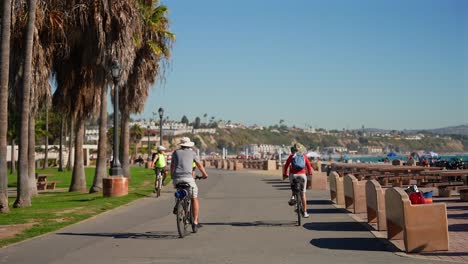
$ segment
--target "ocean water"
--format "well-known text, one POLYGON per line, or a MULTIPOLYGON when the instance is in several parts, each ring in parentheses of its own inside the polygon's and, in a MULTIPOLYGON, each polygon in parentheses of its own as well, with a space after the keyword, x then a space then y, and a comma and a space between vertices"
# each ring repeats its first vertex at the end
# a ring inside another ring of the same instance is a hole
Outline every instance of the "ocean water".
MULTIPOLYGON (((358 159, 362 162, 379 162, 386 158, 386 157, 387 156, 384 155, 380 156, 347 156, 355 163, 358 159)), ((468 162, 468 155, 443 155, 438 157, 440 158, 438 159, 445 160, 449 160, 453 158, 460 158, 466 162, 468 162)), ((408 157, 408 156, 404 155, 406 156, 402 156, 390 157, 388 158, 390 161, 398 159, 401 160, 406 161, 408 157)), ((339 160, 339 158, 335 158, 335 160, 339 160)))

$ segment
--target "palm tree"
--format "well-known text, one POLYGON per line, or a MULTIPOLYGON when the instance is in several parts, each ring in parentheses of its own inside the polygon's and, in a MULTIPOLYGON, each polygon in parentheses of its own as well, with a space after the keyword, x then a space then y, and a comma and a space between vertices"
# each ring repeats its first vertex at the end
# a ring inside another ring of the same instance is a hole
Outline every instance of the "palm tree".
POLYGON ((64 126, 64 115, 62 114, 60 114, 60 130, 59 135, 60 133, 59 144, 59 153, 58 170, 59 172, 63 171, 63 144, 64 126))
POLYGON ((207 120, 207 116, 208 116, 206 112, 203 116, 205 125, 206 127, 207 120))
POLYGON ((129 117, 131 113, 137 113, 142 111, 145 102, 148 96, 150 84, 154 83, 159 78, 164 79, 164 71, 166 64, 170 57, 172 44, 175 39, 175 35, 168 31, 169 25, 169 21, 167 17, 169 10, 165 5, 161 5, 158 0, 137 0, 139 15, 142 22, 142 28, 139 35, 136 38, 136 53, 128 79, 120 97, 120 110, 122 114, 122 137, 124 144, 122 144, 122 165, 125 176, 129 176, 129 148, 130 134, 128 129, 129 117))
POLYGON ((28 140, 29 142, 28 134, 30 126, 29 127, 30 99, 30 92, 33 50, 32 51, 33 45, 34 27, 36 12, 36 0, 29 0, 28 19, 25 47, 23 82, 22 88, 21 113, 19 144, 19 159, 17 187, 17 197, 14 203, 14 207, 27 207, 31 206, 30 187, 28 161, 28 140))
MULTIPOLYGON (((10 29, 11 25, 11 0, 4 0, 2 7, 2 18, 0 64, 0 160, 6 161, 7 155, 7 141, 8 119, 8 92, 10 49, 10 37, 11 33, 10 29)), ((9 213, 8 192, 8 179, 6 162, 0 162, 0 213, 9 213)), ((11 164, 14 164, 13 159, 11 164)))
POLYGON ((49 104, 47 100, 45 103, 45 133, 46 131, 45 140, 45 149, 44 158, 43 169, 49 168, 48 167, 48 146, 49 136, 48 138, 49 129, 48 124, 49 126, 49 110, 48 106, 49 104))
MULTIPOLYGON (((35 116, 33 112, 32 111, 29 115, 29 119, 28 140, 28 154, 27 152, 28 160, 28 173, 29 185, 30 191, 29 189, 30 196, 34 197, 38 195, 35 176, 35 139, 36 135, 35 131, 35 116)), ((30 105, 34 104, 31 101, 30 105)), ((32 95, 29 97, 32 98, 32 95)))
POLYGON ((90 190, 90 193, 98 192, 102 190, 103 184, 103 179, 106 175, 107 169, 107 119, 108 116, 107 111, 107 91, 108 89, 107 84, 101 87, 101 98, 99 125, 98 156, 97 154, 96 168, 95 175, 93 180, 93 184, 90 190))
POLYGON ((140 142, 143 137, 144 132, 142 128, 139 125, 135 124, 130 129, 130 138, 133 143, 134 143, 135 147, 134 155, 136 156, 137 152, 137 143, 140 142))

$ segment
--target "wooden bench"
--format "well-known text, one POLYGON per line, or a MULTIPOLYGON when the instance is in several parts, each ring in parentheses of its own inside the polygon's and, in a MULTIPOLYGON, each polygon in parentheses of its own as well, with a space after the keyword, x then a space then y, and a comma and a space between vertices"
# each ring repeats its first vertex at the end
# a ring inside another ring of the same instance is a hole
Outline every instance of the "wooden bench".
POLYGON ((330 186, 330 191, 331 201, 332 201, 339 205, 345 205, 344 190, 343 182, 343 178, 339 176, 337 172, 331 172, 329 182, 330 186))
POLYGON ((388 233, 388 239, 403 239, 406 252, 413 252, 444 251, 448 251, 448 229, 446 203, 422 204, 412 205, 406 192, 401 188, 389 188, 385 193, 386 220, 388 233))
POLYGON ((370 180, 366 182, 366 199, 367 215, 367 219, 368 223, 376 223, 377 227, 376 230, 381 231, 387 230, 385 208, 385 194, 386 188, 382 188, 377 180, 370 180))
POLYGON ((38 192, 40 190, 55 190, 56 186, 56 184, 60 181, 51 181, 47 180, 47 177, 52 177, 55 175, 53 174, 44 174, 36 173, 37 188, 38 192))
POLYGON ((344 188, 345 204, 346 209, 355 214, 360 213, 366 213, 366 200, 365 185, 365 181, 359 181, 355 176, 351 174, 346 174, 348 175, 344 176, 343 183, 344 188))
POLYGON ((467 186, 460 182, 453 182, 451 183, 446 183, 437 187, 438 189, 438 196, 443 197, 450 197, 455 194, 459 192, 459 190, 466 189, 468 189, 468 186, 467 186))

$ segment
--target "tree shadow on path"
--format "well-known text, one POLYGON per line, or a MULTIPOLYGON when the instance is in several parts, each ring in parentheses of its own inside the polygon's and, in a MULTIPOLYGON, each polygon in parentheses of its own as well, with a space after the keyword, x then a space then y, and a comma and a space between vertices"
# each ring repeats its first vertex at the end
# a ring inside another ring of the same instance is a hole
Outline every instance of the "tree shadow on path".
POLYGON ((385 239, 373 238, 320 238, 316 239, 311 239, 310 244, 316 247, 321 248, 336 250, 344 250, 367 251, 389 251, 394 252, 399 250, 385 241, 385 239))
POLYGON ((118 239, 178 239, 179 235, 169 232, 146 232, 144 233, 57 233, 57 235, 74 236, 82 236, 103 237, 108 237, 118 239))
POLYGON ((361 224, 357 222, 310 222, 312 223, 308 223, 304 224, 304 228, 314 231, 368 231, 368 229, 366 228, 361 224))
POLYGON ((221 222, 203 223, 201 224, 208 226, 226 226, 245 227, 282 227, 297 226, 297 223, 294 221, 254 221, 252 222, 221 222))
POLYGON ((329 205, 333 204, 333 202, 329 200, 308 200, 307 203, 307 205, 329 205))

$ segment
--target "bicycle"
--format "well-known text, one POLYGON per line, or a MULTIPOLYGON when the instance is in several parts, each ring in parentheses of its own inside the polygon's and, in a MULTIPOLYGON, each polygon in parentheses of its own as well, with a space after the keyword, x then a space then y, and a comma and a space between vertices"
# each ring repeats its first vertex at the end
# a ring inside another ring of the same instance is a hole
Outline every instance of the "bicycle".
MULTIPOLYGON (((180 238, 183 238, 187 233, 188 225, 191 225, 193 233, 195 233, 198 231, 197 225, 194 224, 194 215, 193 217, 191 198, 189 194, 189 191, 191 187, 188 183, 178 183, 176 186, 176 190, 175 194, 176 200, 176 207, 175 205, 176 213, 177 227, 180 238)), ((196 180, 204 179, 204 177, 196 176, 195 179, 196 180)))
POLYGON ((298 226, 301 226, 302 217, 304 213, 303 207, 302 204, 302 196, 304 184, 304 180, 301 178, 294 178, 292 183, 291 186, 295 200, 296 204, 295 205, 295 212, 297 215, 297 222, 298 226))
POLYGON ((156 183, 155 187, 156 197, 160 197, 161 193, 161 191, 163 184, 162 179, 163 181, 162 171, 163 173, 162 169, 154 168, 156 169, 154 169, 157 175, 156 176, 156 183))

